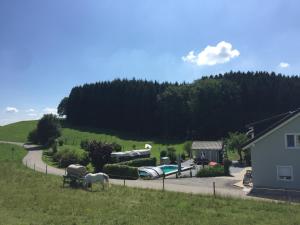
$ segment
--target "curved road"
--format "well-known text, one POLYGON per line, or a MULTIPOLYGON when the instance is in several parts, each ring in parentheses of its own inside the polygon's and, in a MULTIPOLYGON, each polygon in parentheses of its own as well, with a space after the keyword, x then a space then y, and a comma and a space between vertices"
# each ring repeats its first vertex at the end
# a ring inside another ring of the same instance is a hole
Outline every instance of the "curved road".
MULTIPOLYGON (((242 189, 233 187, 233 184, 237 182, 237 180, 233 178, 226 177, 206 178, 189 178, 175 179, 171 178, 165 179, 165 190, 172 191, 190 193, 203 194, 207 194, 209 195, 213 194, 212 185, 214 181, 216 185, 216 192, 218 195, 235 197, 244 198, 252 198, 254 197, 246 196, 247 192, 243 191, 242 189)), ((42 159, 42 153, 43 151, 39 149, 39 146, 33 145, 27 145, 23 143, 16 142, 12 142, 0 141, 0 143, 14 144, 20 146, 22 146, 29 151, 23 159, 23 164, 32 169, 34 169, 37 171, 45 173, 47 166, 47 173, 61 176, 65 174, 65 170, 56 168, 45 164, 42 159)), ((142 188, 146 188, 162 190, 163 183, 161 178, 156 180, 126 180, 126 186, 142 188)), ((123 185, 125 181, 114 179, 110 179, 111 184, 123 185)))

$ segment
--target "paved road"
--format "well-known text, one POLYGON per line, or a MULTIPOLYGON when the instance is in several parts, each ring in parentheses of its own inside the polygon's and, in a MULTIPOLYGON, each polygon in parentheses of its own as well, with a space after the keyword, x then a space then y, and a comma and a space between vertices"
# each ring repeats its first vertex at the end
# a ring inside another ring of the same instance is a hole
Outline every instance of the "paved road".
MULTIPOLYGON (((237 182, 237 178, 232 177, 230 178, 226 177, 208 178, 181 178, 177 179, 171 176, 165 179, 165 190, 172 191, 189 193, 206 194, 213 195, 213 182, 215 182, 216 190, 216 194, 224 196, 227 196, 243 198, 253 198, 246 195, 248 191, 243 191, 242 189, 234 187, 233 184, 237 182)), ((15 144, 20 146, 24 146, 28 151, 27 155, 23 159, 23 164, 30 168, 34 169, 37 171, 45 173, 46 169, 46 164, 42 160, 42 150, 39 149, 38 146, 32 145, 25 145, 21 143, 0 141, 0 143, 4 143, 15 144)), ((125 180, 126 186, 142 188, 146 188, 162 190, 163 184, 163 179, 158 179, 156 180, 125 180)), ((48 174, 58 175, 61 176, 65 174, 65 170, 52 167, 48 165, 47 170, 48 174)), ((114 179, 110 179, 112 184, 123 185, 125 181, 114 179)))

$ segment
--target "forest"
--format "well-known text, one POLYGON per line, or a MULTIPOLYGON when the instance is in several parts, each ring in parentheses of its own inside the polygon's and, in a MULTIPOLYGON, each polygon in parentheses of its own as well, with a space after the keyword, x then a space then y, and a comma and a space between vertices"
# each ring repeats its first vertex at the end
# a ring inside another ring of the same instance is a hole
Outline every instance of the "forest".
POLYGON ((139 135, 172 139, 187 139, 212 140, 226 137, 229 132, 246 131, 245 125, 274 115, 297 109, 300 105, 300 77, 257 71, 259 72, 232 72, 211 76, 206 76, 191 83, 173 83, 130 79, 119 79, 94 83, 75 87, 71 90, 70 95, 62 100, 58 107, 59 115, 66 115, 66 121, 72 125, 115 130, 134 133, 139 135))

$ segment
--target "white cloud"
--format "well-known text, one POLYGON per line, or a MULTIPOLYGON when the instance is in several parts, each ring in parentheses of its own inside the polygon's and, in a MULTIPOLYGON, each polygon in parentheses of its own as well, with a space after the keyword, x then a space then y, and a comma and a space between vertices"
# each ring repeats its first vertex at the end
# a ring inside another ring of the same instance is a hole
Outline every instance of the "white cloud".
POLYGON ((30 109, 26 110, 27 113, 31 113, 35 112, 35 109, 30 109))
POLYGON ((5 111, 9 113, 17 113, 19 110, 17 108, 13 107, 6 107, 5 111))
POLYGON ((239 57, 240 53, 237 49, 233 49, 232 44, 224 41, 220 41, 216 46, 212 46, 208 45, 205 49, 198 54, 198 55, 193 52, 195 51, 190 51, 187 55, 182 57, 183 62, 187 62, 199 65, 199 66, 206 65, 213 66, 211 65, 221 64, 229 62, 232 58, 239 57))
POLYGON ((288 68, 290 66, 289 63, 283 62, 282 61, 279 65, 279 67, 284 68, 288 68))
POLYGON ((35 113, 28 113, 27 115, 31 117, 36 117, 39 116, 35 113))
POLYGON ((43 109, 43 113, 46 114, 55 114, 56 116, 57 112, 57 109, 55 108, 51 108, 47 107, 43 109))

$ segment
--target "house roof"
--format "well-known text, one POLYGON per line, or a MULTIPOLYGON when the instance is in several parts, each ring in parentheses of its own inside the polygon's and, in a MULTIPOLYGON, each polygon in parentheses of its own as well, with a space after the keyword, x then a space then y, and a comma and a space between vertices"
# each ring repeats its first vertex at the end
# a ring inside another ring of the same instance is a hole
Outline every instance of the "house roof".
POLYGON ((270 126, 261 132, 254 136, 255 137, 251 139, 245 143, 242 147, 244 149, 248 148, 250 145, 255 143, 266 136, 282 126, 286 123, 292 120, 298 116, 300 115, 300 108, 298 108, 298 109, 294 111, 290 111, 287 115, 278 121, 274 123, 270 126))
POLYGON ((195 150, 199 149, 202 150, 222 150, 223 144, 223 142, 221 141, 194 141, 192 144, 192 149, 195 150))

